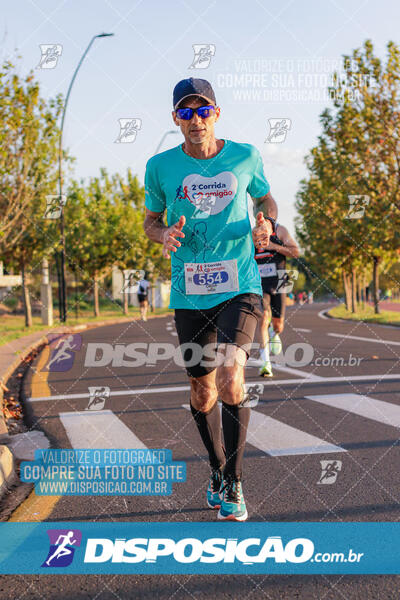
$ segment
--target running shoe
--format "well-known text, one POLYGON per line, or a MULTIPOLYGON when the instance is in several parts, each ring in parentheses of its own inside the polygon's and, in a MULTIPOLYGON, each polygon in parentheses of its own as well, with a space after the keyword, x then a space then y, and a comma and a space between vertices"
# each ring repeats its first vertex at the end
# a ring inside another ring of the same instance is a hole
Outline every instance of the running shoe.
POLYGON ((207 491, 207 504, 209 508, 213 509, 220 508, 221 502, 221 497, 220 492, 222 485, 222 473, 219 469, 217 470, 213 470, 211 474, 207 491))
POLYGON ((280 338, 279 334, 274 334, 274 336, 270 338, 270 344, 269 342, 270 348, 270 353, 273 355, 277 355, 281 353, 282 351, 282 342, 280 338))
POLYGON ((247 519, 248 515, 243 495, 241 482, 239 478, 229 476, 223 481, 223 486, 221 490, 222 494, 222 500, 220 509, 218 513, 218 520, 244 521, 247 519))
POLYGON ((259 372, 259 375, 263 377, 272 377, 273 375, 271 363, 270 361, 266 361, 261 368, 259 372))

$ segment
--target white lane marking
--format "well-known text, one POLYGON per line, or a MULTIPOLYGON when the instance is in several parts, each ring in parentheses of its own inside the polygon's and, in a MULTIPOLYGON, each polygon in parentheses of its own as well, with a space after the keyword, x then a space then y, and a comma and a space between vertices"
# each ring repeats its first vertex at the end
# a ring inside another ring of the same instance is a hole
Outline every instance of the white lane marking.
MULTIPOLYGON (((302 377, 306 379, 319 380, 323 380, 324 378, 309 372, 284 366, 282 364, 271 361, 271 366, 276 370, 285 372, 302 377)), ((264 364, 262 360, 250 357, 247 361, 246 367, 260 367, 264 364)))
MULTIPOLYGON (((331 320, 331 318, 326 316, 326 313, 332 308, 327 308, 329 309, 324 309, 318 312, 318 317, 319 317, 326 320, 331 320)), ((339 318, 338 320, 340 320, 339 318)))
POLYGON ((360 341, 364 341, 368 342, 379 343, 389 345, 399 345, 400 347, 400 342, 380 339, 355 336, 354 336, 343 334, 331 333, 327 333, 328 336, 337 337, 345 339, 352 339, 360 341))
POLYGON ((58 415, 65 429, 71 444, 72 448, 134 448, 145 449, 147 448, 121 420, 111 410, 103 410, 98 412, 92 411, 62 412, 58 415))
POLYGON ((304 396, 308 399, 336 408, 388 425, 396 427, 400 427, 400 406, 392 403, 374 399, 367 396, 350 393, 346 394, 336 394, 309 396, 304 396))
POLYGON ((167 323, 166 326, 167 331, 173 336, 177 336, 178 335, 175 329, 175 325, 173 321, 171 321, 167 323))
MULTIPOLYGON (((281 422, 252 409, 250 412, 250 420, 247 432, 247 442, 270 456, 281 456, 328 453, 347 452, 344 448, 340 447, 281 422)), ((181 405, 186 409, 190 411, 190 404, 181 405)))
POLYGON ((314 381, 319 380, 323 380, 324 378, 316 375, 312 373, 300 370, 301 369, 296 369, 280 365, 281 364, 277 363, 271 362, 273 368, 279 371, 283 371, 295 375, 304 377, 306 379, 311 379, 314 381))
POLYGON ((246 363, 245 367, 260 367, 263 365, 263 361, 260 359, 249 357, 246 363))
POLYGON ((304 332, 308 333, 312 331, 313 330, 302 328, 293 328, 294 331, 299 332, 304 332))
MULTIPOLYGON (((109 396, 124 396, 132 394, 166 393, 169 392, 182 391, 186 391, 190 389, 190 386, 173 386, 169 387, 153 388, 134 389, 130 389, 111 391, 109 396)), ((63 400, 76 399, 89 398, 89 393, 87 392, 85 393, 74 394, 66 395, 58 395, 46 397, 36 398, 27 398, 31 402, 47 400, 63 400)))
MULTIPOLYGON (((329 377, 321 377, 299 378, 285 379, 281 380, 277 379, 262 379, 261 377, 253 381, 246 381, 246 385, 256 385, 262 382, 267 386, 275 385, 279 387, 284 385, 301 384, 325 383, 363 381, 400 380, 400 374, 389 374, 381 375, 378 374, 374 375, 351 376, 329 377)), ((109 396, 120 396, 163 393, 186 391, 190 390, 190 386, 170 386, 159 388, 142 388, 111 391, 109 396)), ((27 398, 27 401, 33 402, 57 400, 84 399, 88 399, 90 394, 85 393, 66 395, 59 395, 44 397, 27 398)))
POLYGON ((250 415, 250 419, 247 436, 247 442, 268 454, 272 456, 279 456, 341 452, 346 452, 345 449, 302 431, 256 411, 251 410, 250 415))

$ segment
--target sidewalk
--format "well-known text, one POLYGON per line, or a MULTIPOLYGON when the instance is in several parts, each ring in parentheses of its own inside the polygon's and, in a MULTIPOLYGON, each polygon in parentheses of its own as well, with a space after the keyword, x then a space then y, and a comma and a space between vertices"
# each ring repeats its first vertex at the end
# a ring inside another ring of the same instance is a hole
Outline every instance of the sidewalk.
MULTIPOLYGON (((40 331, 11 341, 0 347, 0 434, 7 434, 7 428, 3 416, 3 412, 2 408, 4 391, 3 387, 9 377, 26 355, 35 347, 39 344, 41 339, 45 343, 47 332, 40 331)), ((55 329, 54 332, 60 331, 60 329, 55 329)))
MULTIPOLYGON (((71 333, 99 327, 112 325, 118 323, 134 321, 140 320, 140 317, 135 315, 135 317, 122 317, 72 326, 59 326, 46 330, 33 333, 11 341, 0 347, 0 498, 9 485, 11 485, 15 479, 15 458, 10 449, 12 446, 11 440, 17 436, 25 436, 29 434, 8 435, 7 426, 3 414, 3 408, 4 388, 11 374, 17 369, 19 365, 31 352, 43 344, 48 344, 47 335, 71 333)), ((156 318, 161 318, 166 316, 166 314, 149 315, 149 319, 156 318)))
MULTIPOLYGON (((379 307, 383 310, 393 311, 398 312, 400 311, 400 302, 393 302, 389 300, 384 300, 379 302, 379 307)), ((372 306, 373 306, 373 303, 368 303, 372 306)))
MULTIPOLYGON (((48 342, 47 337, 48 334, 60 334, 113 324, 119 322, 136 320, 128 317, 123 317, 115 320, 111 319, 94 323, 83 324, 71 327, 65 326, 59 326, 46 330, 33 333, 11 341, 0 347, 0 498, 16 480, 16 474, 15 470, 16 464, 15 458, 22 458, 14 455, 12 442, 16 442, 16 436, 29 436, 29 434, 17 434, 13 436, 8 435, 8 429, 3 414, 3 405, 4 393, 7 381, 11 375, 18 367, 23 360, 35 349, 48 342)), ((28 440, 24 445, 24 450, 29 450, 29 446, 32 445, 32 441, 28 440)))
POLYGON ((0 347, 0 498, 9 486, 13 484, 16 480, 14 455, 8 446, 8 432, 6 423, 3 414, 3 406, 4 388, 10 376, 20 363, 32 350, 35 347, 46 341, 45 336, 43 332, 37 332, 12 341, 0 347))

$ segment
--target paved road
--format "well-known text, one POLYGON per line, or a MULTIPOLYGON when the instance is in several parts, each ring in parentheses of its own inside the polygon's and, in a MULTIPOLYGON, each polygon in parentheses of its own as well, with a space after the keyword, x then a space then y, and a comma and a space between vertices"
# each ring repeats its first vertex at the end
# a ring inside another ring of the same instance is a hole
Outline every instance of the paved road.
MULTIPOLYGON (((289 307, 284 335, 285 359, 277 364, 273 381, 258 379, 256 360, 250 360, 245 372, 249 384, 265 383, 259 403, 252 411, 245 461, 244 491, 250 517, 254 521, 396 521, 400 518, 399 428, 400 424, 400 337, 397 329, 359 323, 334 321, 319 313, 328 306, 316 304, 289 307), (328 485, 321 483, 321 460, 335 461, 339 469, 335 483, 328 485)), ((187 462, 187 482, 174 485, 174 494, 169 497, 66 497, 48 502, 31 498, 18 509, 17 520, 76 521, 214 521, 216 514, 205 508, 204 496, 208 473, 206 457, 188 410, 188 385, 184 371, 170 359, 139 366, 127 365, 135 358, 128 344, 178 344, 172 316, 141 323, 136 321, 87 331, 67 340, 66 352, 53 361, 56 349, 39 356, 26 382, 30 417, 46 434, 54 447, 133 447, 133 443, 151 448, 171 448, 174 459, 187 462), (110 387, 110 395, 101 411, 88 411, 89 386, 110 387), (94 344, 103 344, 102 349, 94 353, 94 344)), ((61 576, 41 578, 33 576, 0 577, 1 598, 59 598, 61 588, 63 598, 247 598, 391 599, 399 597, 397 577, 309 576, 238 576, 234 577, 190 576, 73 576, 68 578, 61 576)))
MULTIPOLYGON (((382 310, 396 311, 396 312, 400 311, 400 302, 396 302, 388 300, 384 300, 379 302, 379 305, 382 310)), ((370 306, 373 306, 372 302, 370 306)))

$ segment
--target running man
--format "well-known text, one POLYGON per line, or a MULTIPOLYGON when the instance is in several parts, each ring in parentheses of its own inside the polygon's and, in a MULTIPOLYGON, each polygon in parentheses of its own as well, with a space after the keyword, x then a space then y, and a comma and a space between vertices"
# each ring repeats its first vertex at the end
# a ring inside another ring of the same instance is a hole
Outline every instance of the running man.
POLYGON ((250 411, 244 385, 244 366, 249 354, 258 320, 262 314, 262 288, 254 253, 254 245, 266 247, 275 228, 276 204, 269 191, 270 187, 264 175, 261 156, 254 146, 215 138, 214 127, 220 115, 213 89, 206 80, 190 78, 179 82, 173 92, 173 120, 184 136, 184 144, 152 157, 147 164, 145 181, 146 197, 145 232, 151 240, 163 244, 163 256, 171 259, 172 281, 170 307, 175 309, 175 322, 180 344, 200 348, 200 357, 190 350, 183 353, 191 386, 191 411, 209 457, 212 472, 206 495, 208 507, 218 509, 218 519, 244 521, 248 517, 241 484, 243 457, 250 411), (266 216, 258 212, 256 225, 252 232, 248 212, 247 192, 263 206, 266 216), (176 191, 179 185, 188 191, 188 198, 176 202, 176 191), (205 197, 212 199, 205 211, 199 210, 205 197), (217 402, 218 396, 222 403, 222 418, 217 402), (167 209, 167 226, 162 220, 167 209), (224 437, 224 446, 221 437, 221 423, 224 437))
POLYGON ((53 357, 49 362, 46 370, 50 370, 50 368, 54 363, 58 363, 65 360, 71 359, 71 355, 70 351, 75 351, 76 349, 74 346, 74 335, 69 335, 66 337, 62 337, 57 343, 54 347, 58 352, 55 352, 53 357))
POLYGON ((270 353, 277 356, 282 350, 282 343, 280 337, 284 327, 284 321, 286 298, 286 294, 279 289, 285 284, 284 275, 286 271, 286 257, 297 258, 299 254, 299 249, 296 243, 290 235, 287 229, 278 223, 276 229, 276 235, 271 236, 269 244, 266 248, 256 249, 255 258, 257 262, 262 282, 264 311, 260 325, 261 343, 260 358, 263 363, 259 374, 264 377, 273 377, 270 359, 270 353), (268 331, 272 320, 271 339, 268 331))
POLYGON ((150 284, 148 280, 144 277, 139 281, 138 288, 138 293, 137 291, 139 305, 140 309, 141 320, 145 322, 147 321, 148 299, 148 295, 150 284))
POLYGON ((50 562, 57 558, 71 554, 72 550, 66 546, 70 546, 69 545, 73 546, 77 540, 72 539, 74 534, 73 535, 73 531, 69 531, 68 534, 62 535, 61 533, 56 542, 57 547, 54 553, 49 558, 46 562, 47 565, 50 566, 50 562))

